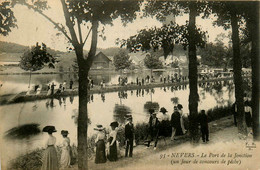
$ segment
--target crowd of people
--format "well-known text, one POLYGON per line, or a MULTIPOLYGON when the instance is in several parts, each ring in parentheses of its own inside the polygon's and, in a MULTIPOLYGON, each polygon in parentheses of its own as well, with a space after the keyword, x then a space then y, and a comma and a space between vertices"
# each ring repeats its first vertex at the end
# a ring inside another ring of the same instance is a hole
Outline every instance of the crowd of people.
MULTIPOLYGON (((145 142, 146 148, 149 148, 152 142, 154 142, 154 150, 156 150, 157 145, 159 137, 163 137, 165 142, 166 142, 165 138, 170 136, 172 141, 179 139, 179 136, 186 135, 187 131, 184 125, 183 117, 182 105, 178 104, 177 106, 174 106, 174 111, 170 117, 167 113, 168 111, 163 107, 160 109, 161 115, 157 117, 157 112, 153 109, 149 109, 150 116, 149 118, 146 138, 145 142)), ((96 152, 95 163, 99 164, 100 163, 105 163, 107 160, 112 161, 116 161, 118 158, 118 149, 117 140, 118 126, 119 126, 118 122, 113 122, 109 125, 111 126, 111 130, 108 136, 105 130, 102 125, 97 125, 96 130, 97 130, 96 147, 96 152)), ((133 150, 135 143, 135 130, 133 123, 133 119, 130 113, 126 117, 126 122, 124 127, 125 133, 125 157, 133 157, 133 150)), ((202 139, 204 143, 209 141, 208 119, 205 110, 202 110, 198 120, 201 128, 202 139)))
MULTIPOLYGON (((157 117, 158 113, 152 108, 149 109, 150 116, 147 125, 147 131, 146 137, 144 143, 146 146, 146 148, 150 148, 152 142, 154 143, 153 146, 154 150, 156 150, 159 137, 163 137, 166 144, 165 138, 170 137, 171 141, 179 140, 179 136, 182 136, 186 134, 187 130, 184 124, 184 120, 183 107, 181 104, 177 104, 174 108, 174 112, 170 115, 166 113, 168 112, 166 108, 163 107, 158 111, 162 113, 157 117)), ((101 124, 95 126, 97 127, 93 129, 97 131, 95 143, 96 152, 95 159, 96 164, 104 163, 108 160, 113 162, 118 160, 120 152, 119 151, 119 145, 117 140, 117 136, 119 128, 119 123, 115 121, 110 124, 111 129, 109 134, 101 124)), ((61 133, 62 137, 63 135, 62 152, 59 160, 54 146, 56 142, 56 138, 51 134, 57 131, 54 126, 47 126, 42 130, 48 133, 49 137, 46 143, 46 149, 43 158, 43 162, 42 169, 58 169, 59 164, 63 167, 70 167, 71 153, 70 144, 70 140, 67 135, 68 135, 68 131, 62 129, 61 133)), ((135 144, 135 130, 133 122, 133 118, 131 114, 127 114, 125 117, 126 121, 124 125, 125 149, 125 157, 132 157, 135 144)), ((205 143, 209 141, 209 135, 208 116, 205 110, 201 110, 197 120, 200 128, 202 141, 205 143)), ((248 127, 252 126, 252 117, 250 107, 249 97, 246 94, 245 98, 245 115, 246 123, 248 127)), ((236 118, 236 114, 237 110, 236 102, 233 106, 234 118, 234 122, 237 126, 236 118)))
MULTIPOLYGON (((189 79, 187 78, 189 77, 179 74, 175 73, 175 74, 164 75, 160 75, 157 81, 153 75, 147 75, 143 77, 136 77, 134 83, 134 80, 129 81, 129 78, 126 76, 119 76, 118 79, 118 85, 123 86, 127 85, 128 84, 135 84, 139 86, 141 86, 157 82, 164 83, 164 84, 168 83, 183 82, 189 79)), ((73 84, 74 84, 73 80, 69 80, 69 84, 67 87, 67 81, 65 80, 64 82, 59 84, 57 89, 54 87, 58 86, 53 82, 47 86, 47 95, 50 95, 59 94, 63 92, 67 89, 73 89, 73 84)), ((102 78, 100 82, 94 82, 93 78, 90 75, 88 78, 88 89, 94 88, 95 84, 96 85, 100 86, 100 88, 104 88, 107 84, 104 78, 102 78)), ((42 89, 42 85, 35 85, 34 88, 36 95, 40 94, 42 89)), ((212 78, 212 77, 207 76, 203 75, 198 75, 199 80, 206 80, 212 78)), ((27 94, 30 94, 29 90, 27 94)))
MULTIPOLYGON (((177 137, 185 134, 187 131, 184 126, 183 117, 182 105, 178 104, 177 106, 174 106, 174 111, 170 117, 167 113, 168 112, 163 106, 160 110, 161 114, 162 115, 157 117, 157 114, 154 109, 149 109, 150 117, 148 123, 148 128, 145 144, 148 149, 154 140, 154 151, 157 145, 159 136, 166 137, 171 136, 172 141, 179 139, 177 137)), ((47 132, 49 136, 46 142, 46 148, 44 153, 43 158, 42 170, 57 169, 61 166, 62 168, 66 168, 70 167, 71 157, 71 153, 70 140, 67 135, 69 134, 67 130, 62 130, 61 133, 63 139, 60 159, 58 159, 58 155, 56 149, 55 150, 56 138, 52 134, 56 132, 55 126, 47 126, 43 128, 43 132, 47 132)), ((97 131, 95 142, 95 149, 96 151, 95 160, 95 164, 104 163, 108 160, 113 162, 118 160, 119 148, 117 137, 119 123, 115 121, 110 124, 111 129, 109 134, 102 125, 98 125, 93 129, 97 131)), ((133 149, 135 145, 135 130, 133 122, 133 118, 131 114, 127 114, 125 117, 126 121, 124 125, 125 145, 125 157, 133 157, 133 149)), ((202 138, 204 142, 208 140, 208 133, 207 118, 206 113, 202 111, 203 115, 200 122, 201 126, 202 138)))
MULTIPOLYGON (((56 91, 55 93, 55 89, 56 83, 55 85, 53 81, 52 84, 48 84, 47 90, 47 94, 48 96, 51 95, 57 94, 61 94, 61 92, 64 92, 67 88, 67 84, 66 79, 64 82, 59 84, 59 87, 56 91)), ((73 88, 73 84, 74 84, 73 80, 70 80, 69 83, 69 89, 72 90, 73 88)))

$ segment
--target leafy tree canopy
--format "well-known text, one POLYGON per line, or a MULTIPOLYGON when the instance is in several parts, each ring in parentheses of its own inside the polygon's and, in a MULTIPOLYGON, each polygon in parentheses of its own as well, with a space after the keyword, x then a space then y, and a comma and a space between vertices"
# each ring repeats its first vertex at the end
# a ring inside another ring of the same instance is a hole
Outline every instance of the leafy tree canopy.
POLYGON ((153 55, 147 54, 144 60, 144 63, 147 68, 152 69, 158 69, 163 68, 162 62, 159 60, 159 58, 153 55))
POLYGON ((119 51, 119 53, 114 56, 114 63, 116 70, 120 70, 125 69, 130 67, 132 60, 130 60, 130 56, 126 53, 128 52, 123 51, 119 51))
MULTIPOLYGON (((166 17, 169 15, 181 15, 184 13, 189 13, 189 1, 165 1, 151 0, 147 2, 144 9, 144 15, 147 16, 154 16, 160 21, 165 21, 166 17)), ((196 9, 197 11, 196 15, 201 15, 199 14, 203 13, 203 17, 207 17, 209 16, 211 11, 208 2, 204 1, 198 1, 193 3, 196 5, 196 9)))
POLYGON ((48 53, 46 49, 48 48, 46 46, 43 42, 42 45, 38 45, 38 42, 34 48, 30 51, 25 52, 21 58, 20 63, 20 67, 24 70, 29 71, 34 71, 41 70, 46 64, 51 68, 55 68, 54 63, 57 62, 55 58, 50 54, 48 53))
MULTIPOLYGON (((147 51, 151 50, 156 51, 160 48, 162 48, 164 52, 164 56, 166 59, 168 55, 173 52, 174 46, 176 44, 180 44, 184 47, 185 51, 188 46, 188 40, 189 36, 188 31, 188 23, 187 21, 186 25, 181 25, 170 23, 172 24, 164 25, 159 28, 156 27, 144 29, 140 30, 137 34, 128 38, 129 39, 118 40, 119 43, 121 43, 121 47, 126 46, 131 52, 136 51, 147 51)), ((206 42, 206 32, 202 31, 200 28, 196 28, 195 37, 195 41, 197 46, 202 47, 204 47, 206 42)))
POLYGON ((10 29, 16 27, 16 23, 15 25, 16 19, 14 15, 12 10, 11 9, 12 6, 11 6, 10 2, 5 1, 0 3, 0 34, 4 35, 4 36, 8 35, 8 33, 12 30, 10 29))

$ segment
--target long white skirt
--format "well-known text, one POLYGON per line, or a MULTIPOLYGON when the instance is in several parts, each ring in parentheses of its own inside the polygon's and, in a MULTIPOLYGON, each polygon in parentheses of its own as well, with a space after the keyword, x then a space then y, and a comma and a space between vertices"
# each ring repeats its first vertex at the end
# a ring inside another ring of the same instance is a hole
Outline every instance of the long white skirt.
POLYGON ((70 165, 70 159, 71 161, 70 153, 70 149, 64 148, 62 148, 62 150, 60 162, 62 168, 69 167, 70 165))

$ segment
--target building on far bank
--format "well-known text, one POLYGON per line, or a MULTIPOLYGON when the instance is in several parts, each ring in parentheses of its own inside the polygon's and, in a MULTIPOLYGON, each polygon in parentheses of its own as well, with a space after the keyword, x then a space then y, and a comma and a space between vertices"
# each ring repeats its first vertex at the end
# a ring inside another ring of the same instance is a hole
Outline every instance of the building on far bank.
POLYGON ((112 63, 111 59, 104 54, 105 53, 99 52, 98 52, 96 56, 95 56, 92 64, 91 69, 108 69, 112 67, 112 63))
POLYGON ((137 52, 135 53, 131 53, 127 54, 131 57, 128 59, 132 60, 132 64, 135 66, 140 67, 144 67, 144 59, 147 53, 141 52, 137 52))
POLYGON ((185 56, 180 56, 168 55, 165 61, 164 56, 160 56, 159 59, 163 64, 164 66, 168 66, 175 62, 177 62, 177 63, 182 65, 187 62, 187 57, 185 56))

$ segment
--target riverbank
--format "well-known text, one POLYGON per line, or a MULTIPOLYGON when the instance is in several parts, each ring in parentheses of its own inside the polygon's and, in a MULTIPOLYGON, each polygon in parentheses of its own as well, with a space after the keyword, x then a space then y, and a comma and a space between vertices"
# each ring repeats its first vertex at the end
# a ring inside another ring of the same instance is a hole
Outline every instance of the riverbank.
MULTIPOLYGON (((120 150, 120 154, 118 162, 112 162, 108 161, 103 164, 95 164, 92 156, 88 163, 89 169, 94 170, 98 169, 102 170, 119 169, 165 169, 172 169, 171 160, 179 160, 179 158, 177 157, 166 158, 162 159, 162 155, 166 154, 172 155, 172 153, 195 153, 201 155, 201 153, 210 153, 219 154, 233 151, 240 153, 240 148, 247 149, 245 143, 246 141, 244 137, 238 135, 237 129, 234 125, 233 120, 233 116, 227 116, 214 121, 209 123, 209 129, 210 133, 209 138, 210 141, 208 143, 204 143, 200 140, 199 144, 195 146, 190 144, 189 139, 189 135, 187 134, 178 138, 177 140, 171 141, 169 137, 164 141, 163 139, 159 139, 156 151, 151 146, 148 150, 144 145, 141 144, 134 147, 133 158, 124 158, 124 146, 120 150), (241 147, 235 145, 235 141, 242 141, 241 147)), ((34 161, 39 162, 36 167, 34 164, 34 169, 40 169, 41 163, 37 160, 40 159, 40 155, 37 150, 35 154, 37 156, 34 161)), ((21 165, 25 165, 24 159, 18 158, 20 164, 15 164, 16 166, 21 165)), ((72 170, 77 169, 77 163, 67 170, 72 170)), ((253 138, 250 136, 246 139, 249 141, 253 138)), ((185 169, 180 165, 178 169, 185 169)), ((33 165, 33 159, 29 161, 31 161, 31 165, 33 165)), ((26 166, 30 165, 27 161, 26 166)), ((175 167, 179 165, 176 163, 175 167)))
MULTIPOLYGON (((78 95, 78 91, 76 86, 72 89, 67 89, 59 94, 49 95, 47 95, 47 91, 41 91, 40 94, 36 94, 36 92, 31 92, 29 95, 25 93, 27 92, 22 92, 18 94, 6 95, 2 95, 0 99, 0 105, 10 104, 24 102, 39 100, 41 100, 51 98, 57 98, 61 97, 74 96, 78 95)), ((116 85, 108 85, 102 88, 99 86, 95 86, 89 90, 89 94, 98 94, 114 92, 120 91, 135 90, 144 89, 148 89, 160 87, 179 86, 186 85, 190 82, 188 81, 182 81, 180 82, 173 82, 175 83, 165 82, 167 83, 158 82, 146 84, 140 86, 135 84, 129 84, 124 86, 116 85)), ((218 78, 203 80, 199 80, 198 83, 207 83, 221 81, 233 80, 233 77, 221 77, 223 78, 218 78)))

